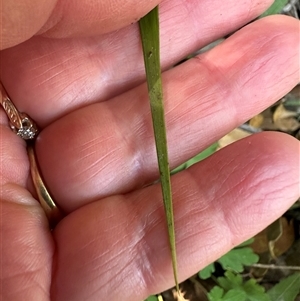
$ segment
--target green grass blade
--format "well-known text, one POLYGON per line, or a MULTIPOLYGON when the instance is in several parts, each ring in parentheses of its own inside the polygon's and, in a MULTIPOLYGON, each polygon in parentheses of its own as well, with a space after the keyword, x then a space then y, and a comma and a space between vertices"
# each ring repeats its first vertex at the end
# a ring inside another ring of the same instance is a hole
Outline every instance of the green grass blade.
POLYGON ((144 60, 147 80, 150 103, 154 132, 160 176, 164 205, 167 223, 170 247, 171 251, 173 269, 176 288, 179 292, 177 273, 177 265, 175 241, 175 234, 173 210, 170 177, 170 172, 168 160, 167 143, 165 120, 164 112, 162 86, 160 60, 159 31, 159 26, 158 7, 156 7, 139 21, 140 31, 143 49, 144 60))
POLYGON ((260 16, 261 17, 265 17, 269 15, 277 14, 281 12, 286 4, 288 3, 288 0, 275 0, 269 9, 260 16))

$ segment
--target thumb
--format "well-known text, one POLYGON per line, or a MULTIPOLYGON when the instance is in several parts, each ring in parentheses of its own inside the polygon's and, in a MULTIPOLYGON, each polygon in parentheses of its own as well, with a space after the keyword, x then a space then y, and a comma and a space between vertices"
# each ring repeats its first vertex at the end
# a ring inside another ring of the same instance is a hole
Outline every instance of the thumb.
POLYGON ((1 31, 1 37, 0 49, 11 47, 27 40, 37 33, 49 37, 60 38, 82 36, 87 36, 106 33, 118 29, 135 22, 159 3, 159 0, 115 0, 111 1, 103 0, 57 0, 53 1, 43 0, 3 0, 1 7, 1 17, 0 21, 1 31))
POLYGON ((51 1, 45 0, 2 0, 1 3, 0 10, 1 14, 0 23, 1 32, 0 33, 0 48, 1 50, 18 44, 28 39, 34 35, 46 22, 49 18, 58 0, 51 1))

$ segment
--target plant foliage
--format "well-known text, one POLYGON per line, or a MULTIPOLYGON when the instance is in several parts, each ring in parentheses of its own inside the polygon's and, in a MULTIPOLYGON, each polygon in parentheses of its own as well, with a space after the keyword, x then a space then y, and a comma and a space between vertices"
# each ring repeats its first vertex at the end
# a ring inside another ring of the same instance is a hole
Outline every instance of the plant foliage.
POLYGON ((144 301, 158 301, 158 298, 155 296, 150 296, 144 301))
POLYGON ((253 279, 248 280, 244 282, 243 278, 240 274, 236 274, 230 271, 226 271, 224 277, 219 277, 217 280, 219 286, 215 287, 208 295, 210 301, 225 301, 223 300, 230 301, 236 300, 243 301, 271 301, 270 297, 266 294, 264 288, 260 285, 253 279), (238 300, 236 296, 240 296, 238 300))
POLYGON ((271 301, 283 301, 281 300, 288 301, 294 301, 296 297, 300 294, 300 273, 295 273, 290 276, 282 280, 267 292, 268 296, 269 296, 271 301))
MULTIPOLYGON (((250 247, 246 247, 254 240, 250 240, 246 242, 233 249, 217 260, 217 262, 221 265, 224 270, 231 270, 237 272, 243 272, 245 267, 245 266, 254 264, 258 262, 259 256, 253 252, 253 251, 250 247)), ((199 272, 199 277, 202 279, 206 279, 210 278, 212 274, 215 270, 215 263, 212 263, 199 272)))
POLYGON ((288 0, 275 0, 268 10, 260 16, 262 17, 266 17, 265 16, 277 14, 281 12, 286 4, 288 3, 288 0))

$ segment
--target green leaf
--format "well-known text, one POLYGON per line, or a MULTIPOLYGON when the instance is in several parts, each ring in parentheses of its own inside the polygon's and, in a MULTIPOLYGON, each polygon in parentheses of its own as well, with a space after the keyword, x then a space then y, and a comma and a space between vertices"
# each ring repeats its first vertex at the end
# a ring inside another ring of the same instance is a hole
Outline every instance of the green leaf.
POLYGON ((260 17, 264 17, 270 15, 277 14, 281 12, 286 4, 287 4, 289 0, 275 0, 274 2, 267 11, 263 13, 260 17))
POLYGON ((251 279, 246 282, 245 282, 243 286, 243 290, 245 291, 247 296, 247 300, 252 301, 271 301, 269 297, 265 292, 265 288, 258 284, 257 283, 255 279, 251 279))
POLYGON ((222 300, 222 298, 224 294, 224 289, 220 288, 222 287, 216 286, 208 293, 207 297, 208 296, 209 301, 217 301, 222 300))
POLYGON ((198 274, 199 277, 204 280, 210 278, 213 272, 214 274, 215 270, 215 266, 214 263, 212 263, 210 264, 200 271, 198 274))
POLYGON ((224 290, 218 286, 215 286, 208 294, 208 299, 211 301, 246 301, 247 295, 246 297, 246 293, 240 290, 237 290, 233 289, 224 294, 224 290))
POLYGON ((226 291, 229 291, 230 289, 237 288, 242 288, 243 284, 243 280, 241 276, 242 275, 231 273, 233 272, 228 271, 226 272, 225 273, 225 277, 219 277, 218 280, 219 285, 226 291))
POLYGON ((239 245, 234 248, 239 248, 251 245, 254 241, 256 239, 253 238, 251 238, 245 241, 239 245))
POLYGON ((150 296, 144 301, 158 301, 158 298, 155 296, 150 296))
MULTIPOLYGON (((251 265, 258 262, 259 256, 253 252, 252 248, 248 247, 242 247, 248 245, 252 243, 255 239, 250 239, 230 251, 216 261, 220 263, 224 270, 232 270, 236 272, 243 272, 246 265, 251 265)), ((214 263, 212 263, 206 267, 199 272, 198 275, 201 279, 207 279, 211 277, 212 273, 214 273, 215 269, 214 263)))
POLYGON ((208 157, 216 151, 218 147, 218 143, 216 142, 197 155, 179 166, 173 170, 172 170, 171 174, 174 174, 188 168, 192 165, 201 161, 208 157))
POLYGON ((270 297, 271 301, 294 301, 297 295, 300 294, 300 273, 296 273, 282 280, 267 292, 268 296, 270 297))
POLYGON ((240 290, 233 289, 229 291, 228 291, 224 296, 222 300, 225 301, 246 301, 247 299, 246 293, 245 292, 240 290))
POLYGON ((158 7, 156 7, 139 21, 140 32, 143 50, 144 61, 146 73, 152 118, 155 139, 158 163, 165 211, 169 238, 174 276, 177 291, 179 292, 179 289, 177 273, 177 263, 175 241, 175 231, 173 211, 170 175, 169 163, 168 162, 167 141, 164 111, 162 86, 160 61, 159 30, 159 24, 158 7))
POLYGON ((258 255, 254 253, 252 249, 248 247, 244 247, 242 248, 237 248, 233 249, 219 259, 218 262, 222 265, 223 269, 227 270, 230 269, 235 271, 236 272, 243 272, 244 270, 244 266, 247 265, 251 265, 258 262, 259 258, 259 256, 258 255))
POLYGON ((256 282, 253 278, 245 282, 243 280, 242 276, 238 274, 235 274, 229 271, 225 272, 225 277, 220 277, 217 279, 220 286, 222 288, 227 292, 228 292, 233 289, 236 290, 244 292, 246 295, 246 299, 244 300, 251 301, 271 301, 269 297, 265 292, 264 288, 258 284, 256 282))

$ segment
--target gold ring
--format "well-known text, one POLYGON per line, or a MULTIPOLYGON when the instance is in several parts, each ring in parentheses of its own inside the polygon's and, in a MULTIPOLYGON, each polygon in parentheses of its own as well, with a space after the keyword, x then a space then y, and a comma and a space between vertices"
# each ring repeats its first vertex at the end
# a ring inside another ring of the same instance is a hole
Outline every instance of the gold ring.
POLYGON ((38 165, 36 158, 34 147, 34 143, 37 136, 39 132, 37 127, 35 123, 27 114, 19 112, 11 100, 1 82, 0 83, 0 88, 2 96, 0 101, 3 108, 9 120, 10 126, 13 131, 27 142, 27 148, 28 154, 31 170, 31 175, 34 186, 40 203, 48 219, 51 230, 52 230, 63 217, 62 211, 58 207, 53 200, 46 187, 42 178, 38 165))

